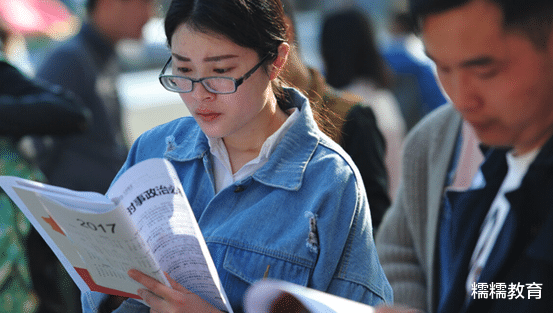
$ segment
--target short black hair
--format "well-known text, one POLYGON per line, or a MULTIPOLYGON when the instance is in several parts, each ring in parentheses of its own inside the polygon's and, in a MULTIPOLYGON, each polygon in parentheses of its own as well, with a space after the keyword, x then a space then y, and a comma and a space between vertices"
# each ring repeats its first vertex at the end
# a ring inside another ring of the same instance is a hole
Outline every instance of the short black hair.
POLYGON ((87 0, 86 3, 86 12, 87 14, 91 14, 95 8, 97 3, 97 0, 87 0))
POLYGON ((463 6, 473 1, 485 1, 497 5, 503 13, 504 26, 507 28, 521 30, 533 42, 536 47, 543 48, 546 46, 553 24, 553 0, 410 0, 410 13, 418 32, 420 29, 420 23, 422 19, 428 15, 446 11, 463 6))

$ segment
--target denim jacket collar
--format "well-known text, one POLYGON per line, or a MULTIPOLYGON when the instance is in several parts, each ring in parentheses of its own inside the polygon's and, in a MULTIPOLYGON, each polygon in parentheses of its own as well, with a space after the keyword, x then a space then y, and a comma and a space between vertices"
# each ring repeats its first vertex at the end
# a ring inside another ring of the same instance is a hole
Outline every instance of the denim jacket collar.
MULTIPOLYGON (((309 161, 318 145, 321 138, 321 133, 314 120, 308 100, 296 90, 292 88, 284 88, 285 91, 290 99, 290 104, 296 105, 300 112, 298 120, 290 128, 264 166, 252 175, 253 178, 263 184, 288 190, 299 190, 302 182, 305 169, 309 161), (280 173, 283 175, 274 175, 274 173, 280 173)), ((208 139, 197 125, 191 132, 187 139, 177 143, 174 142, 174 138, 170 137, 166 137, 167 149, 164 156, 168 159, 184 162, 203 158, 209 156, 209 148, 208 139), (190 149, 190 145, 194 145, 195 149, 190 149)))

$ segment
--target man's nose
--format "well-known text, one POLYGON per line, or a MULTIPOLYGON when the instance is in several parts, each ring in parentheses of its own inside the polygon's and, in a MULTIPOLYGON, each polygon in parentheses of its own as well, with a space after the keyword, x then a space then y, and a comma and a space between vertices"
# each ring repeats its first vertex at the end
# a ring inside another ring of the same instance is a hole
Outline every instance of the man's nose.
POLYGON ((457 109, 462 112, 472 112, 481 107, 483 103, 483 99, 477 84, 474 80, 476 79, 471 74, 464 71, 459 71, 453 75, 450 88, 448 94, 457 109))

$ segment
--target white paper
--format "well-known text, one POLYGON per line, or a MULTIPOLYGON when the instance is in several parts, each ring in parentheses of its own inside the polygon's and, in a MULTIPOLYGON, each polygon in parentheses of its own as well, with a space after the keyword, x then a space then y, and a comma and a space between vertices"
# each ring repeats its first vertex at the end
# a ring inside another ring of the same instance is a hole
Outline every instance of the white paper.
POLYGON ((134 166, 117 180, 106 195, 116 202, 128 212, 132 212, 131 217, 140 233, 149 235, 144 237, 145 242, 150 246, 155 257, 159 262, 161 268, 175 280, 188 289, 205 299, 214 299, 211 303, 220 310, 229 311, 231 305, 225 305, 228 301, 221 285, 216 269, 187 199, 183 191, 177 175, 168 161, 161 159, 150 159, 134 166), (142 201, 148 201, 147 209, 138 204, 142 201))
POLYGON ((317 313, 337 313, 341 312, 346 313, 370 313, 374 312, 374 308, 365 304, 357 302, 313 289, 283 281, 270 279, 265 279, 256 282, 247 290, 244 302, 245 312, 250 313, 268 313, 273 312, 271 305, 282 293, 287 293, 299 300, 304 307, 310 312, 317 313))

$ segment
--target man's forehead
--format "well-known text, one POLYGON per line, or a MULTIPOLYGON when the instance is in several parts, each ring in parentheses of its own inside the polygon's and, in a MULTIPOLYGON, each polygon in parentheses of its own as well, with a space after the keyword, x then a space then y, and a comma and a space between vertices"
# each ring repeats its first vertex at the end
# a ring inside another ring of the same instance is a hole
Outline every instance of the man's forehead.
POLYGON ((454 9, 439 13, 428 15, 424 20, 422 24, 421 33, 427 54, 436 61, 441 61, 445 62, 451 60, 457 62, 461 62, 465 59, 475 59, 469 62, 483 62, 487 55, 494 55, 500 51, 505 34, 502 21, 502 14, 498 7, 486 1, 473 1, 465 5, 454 9))

